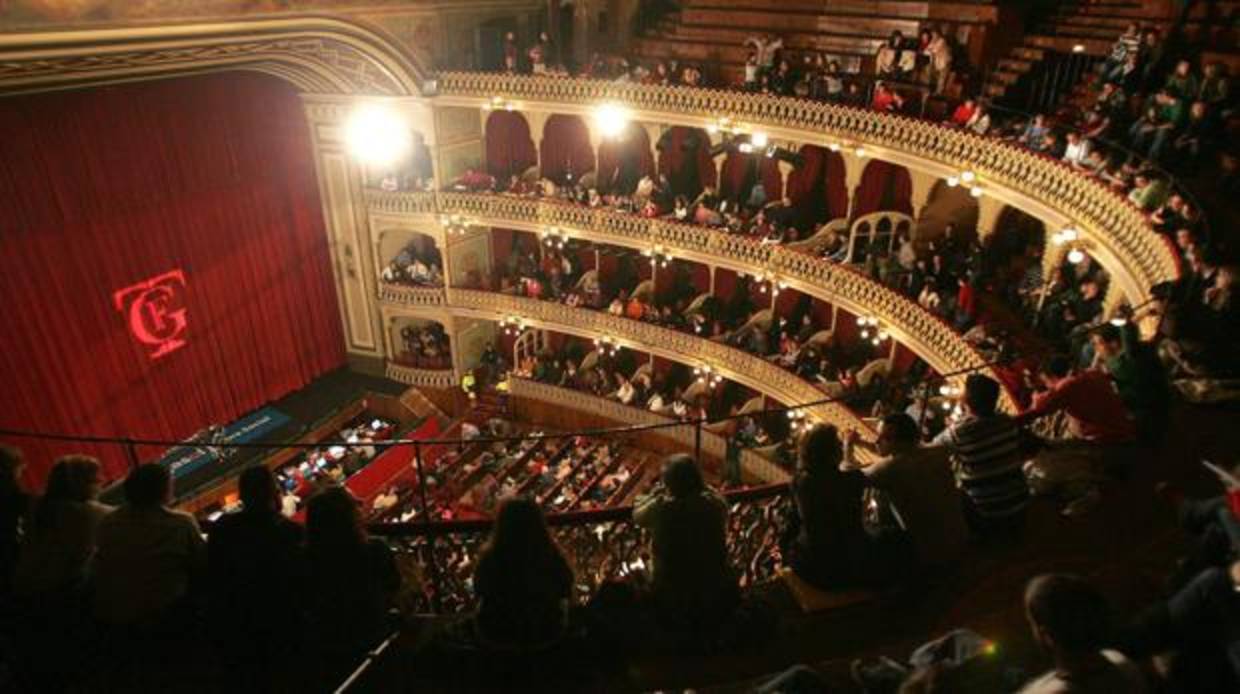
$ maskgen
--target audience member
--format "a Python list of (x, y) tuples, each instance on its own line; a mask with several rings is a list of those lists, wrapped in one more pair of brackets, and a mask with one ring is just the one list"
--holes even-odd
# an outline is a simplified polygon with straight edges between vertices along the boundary
[(100, 489), (98, 460), (86, 456), (72, 455), (59, 458), (50, 470), (44, 495), (35, 507), (17, 566), (15, 585), (16, 593), (24, 599), (42, 602), (50, 605), (60, 600), (78, 607), (76, 602), (84, 593), (88, 577), (88, 570), (95, 554), (100, 523), (114, 509), (96, 501)]
[(0, 568), (0, 601), (9, 595), (20, 546), (23, 538), (26, 522), (26, 518), (31, 506), (31, 496), (22, 488), (21, 479), (25, 462), (19, 449), (0, 443)]
[(516, 497), (506, 500), (500, 505), (490, 537), (479, 552), (474, 577), (474, 589), (479, 599), (477, 622), (481, 636), (486, 642), (529, 648), (555, 640), (563, 634), (567, 624), (567, 608), (573, 585), (573, 573), (563, 553), (549, 532), (540, 506), (530, 498)]
[(728, 560), (726, 533), (728, 508), (723, 499), (703, 481), (700, 471), (691, 456), (680, 454), (668, 457), (664, 462), (661, 483), (634, 504), (633, 521), (650, 532), (653, 563), (651, 574), (652, 598), (662, 621), (672, 624), (696, 624), (726, 617), (737, 600), (737, 582)]
[(952, 456), (955, 475), (963, 494), (965, 517), (973, 531), (983, 537), (1017, 535), (1023, 529), (1025, 512), (1029, 499), (1029, 490), (1022, 469), (1025, 458), (1019, 425), (1010, 417), (996, 410), (1001, 388), (995, 380), (973, 373), (966, 380), (963, 402), (964, 415), (936, 437), (931, 445), (948, 447)]
[(159, 463), (138, 465), (124, 480), (125, 504), (105, 517), (99, 524), (94, 593), (94, 612), (104, 623), (145, 629), (174, 630), (190, 628), (194, 609), (192, 592), (205, 568), (205, 545), (197, 523), (192, 515), (168, 508), (172, 498), (172, 480), (168, 469)]
[(1025, 609), (1034, 638), (1054, 661), (1053, 669), (1027, 683), (1018, 694), (1110, 694), (1116, 692), (1142, 693), (1147, 691), (1147, 685), (1139, 668), (1119, 652), (1105, 648), (1110, 618), (1105, 600), (1093, 587), (1078, 577), (1059, 574), (1043, 574), (1031, 580), (1025, 592)]

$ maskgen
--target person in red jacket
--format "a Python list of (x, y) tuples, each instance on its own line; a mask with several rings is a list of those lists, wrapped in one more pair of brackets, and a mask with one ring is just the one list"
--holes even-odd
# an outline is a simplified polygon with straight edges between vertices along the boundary
[(1016, 418), (1019, 423), (1027, 423), (1060, 412), (1066, 415), (1069, 439), (1052, 442), (1032, 463), (1028, 471), (1033, 489), (1043, 493), (1057, 493), (1068, 501), (1062, 512), (1066, 515), (1078, 515), (1093, 506), (1099, 499), (1098, 483), (1108, 474), (1119, 471), (1129, 464), (1136, 449), (1137, 433), (1135, 423), (1108, 376), (1103, 372), (1092, 370), (1073, 372), (1070, 358), (1057, 355), (1044, 363), (1039, 376), (1046, 389), (1034, 395), (1032, 406)]

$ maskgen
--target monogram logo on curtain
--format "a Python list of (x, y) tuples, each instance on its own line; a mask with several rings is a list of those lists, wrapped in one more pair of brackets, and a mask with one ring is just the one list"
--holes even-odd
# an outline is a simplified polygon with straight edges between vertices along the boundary
[(187, 313), (183, 296), (186, 284), (184, 274), (179, 268), (132, 285), (114, 292), (113, 298), (116, 307), (126, 319), (130, 331), (134, 338), (151, 349), (149, 357), (153, 360), (167, 355), (185, 345), (187, 341), (182, 337), (187, 327)]

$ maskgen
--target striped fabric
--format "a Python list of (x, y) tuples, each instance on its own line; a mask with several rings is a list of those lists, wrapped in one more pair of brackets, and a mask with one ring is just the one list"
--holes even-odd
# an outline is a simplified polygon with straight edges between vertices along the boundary
[(986, 517), (999, 517), (1012, 515), (1023, 511), (1029, 501), (1030, 492), (1023, 472), (1019, 426), (1005, 414), (982, 418), (969, 416), (941, 434), (940, 439), (951, 447), (957, 483), (973, 504), (979, 515)]

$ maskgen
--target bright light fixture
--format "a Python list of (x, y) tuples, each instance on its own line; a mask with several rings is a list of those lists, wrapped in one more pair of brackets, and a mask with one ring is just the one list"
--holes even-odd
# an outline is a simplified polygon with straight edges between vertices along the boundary
[(412, 145), (412, 133), (406, 121), (392, 108), (382, 104), (370, 103), (361, 105), (354, 110), (347, 121), (345, 135), (348, 148), (352, 155), (366, 164), (381, 167), (393, 164), (409, 151)]
[(864, 147), (858, 146), (855, 151), (855, 155), (859, 158), (863, 158), (867, 156), (867, 152)]
[(1074, 248), (1067, 253), (1067, 260), (1072, 264), (1080, 264), (1085, 258), (1085, 253), (1079, 249)]
[(948, 187), (955, 187), (959, 185), (960, 181), (958, 177), (954, 176), (950, 176), (946, 179), (946, 183)]
[(984, 194), (980, 186), (975, 186), (970, 189), (970, 195), (975, 198), (979, 198)]
[(753, 147), (761, 149), (767, 146), (769, 139), (767, 134), (763, 132), (753, 132), (750, 137), (750, 141)]
[(631, 114), (629, 110), (615, 104), (608, 103), (598, 106), (595, 110), (594, 117), (595, 123), (603, 137), (613, 138), (622, 134), (627, 127), (631, 119)]
[(1073, 45), (1072, 50), (1073, 53), (1081, 53), (1085, 52), (1086, 48), (1084, 44), (1077, 43)]
[(960, 180), (966, 184), (971, 183), (976, 179), (976, 174), (970, 170), (965, 170), (960, 175)]

